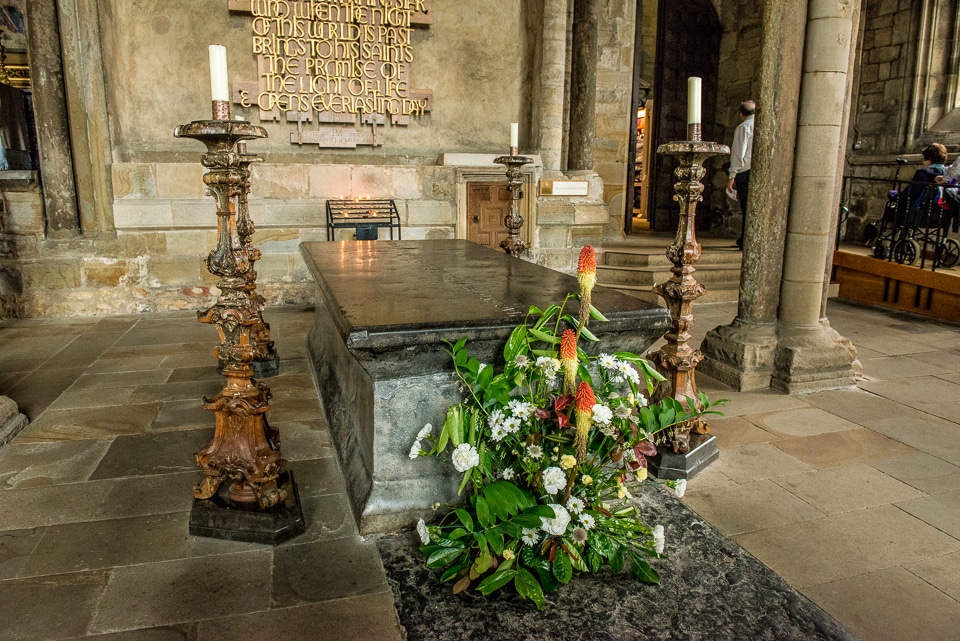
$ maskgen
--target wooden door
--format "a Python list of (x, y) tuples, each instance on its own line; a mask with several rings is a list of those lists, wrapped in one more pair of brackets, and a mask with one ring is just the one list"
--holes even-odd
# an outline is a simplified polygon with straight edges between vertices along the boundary
[(509, 213), (510, 205), (510, 195), (505, 182), (470, 182), (467, 189), (467, 223), (466, 236), (467, 240), (499, 250), (501, 242), (507, 238), (508, 233), (504, 223), (505, 216)]

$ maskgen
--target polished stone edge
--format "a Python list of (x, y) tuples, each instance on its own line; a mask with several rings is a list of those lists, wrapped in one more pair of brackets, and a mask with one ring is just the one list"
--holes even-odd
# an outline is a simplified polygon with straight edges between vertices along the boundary
[(306, 529), (299, 493), (291, 470), (287, 470), (278, 477), (278, 485), (287, 491), (287, 497), (283, 503), (266, 510), (254, 509), (234, 503), (225, 497), (228, 483), (224, 483), (212, 499), (195, 499), (190, 516), (189, 529), (190, 535), (234, 541), (278, 545), (303, 533)]
[(668, 444), (661, 446), (660, 451), (655, 457), (648, 458), (648, 471), (659, 479), (664, 480), (690, 479), (719, 458), (719, 451), (716, 436), (709, 434), (703, 435), (690, 433), (690, 450), (686, 453), (674, 453)]

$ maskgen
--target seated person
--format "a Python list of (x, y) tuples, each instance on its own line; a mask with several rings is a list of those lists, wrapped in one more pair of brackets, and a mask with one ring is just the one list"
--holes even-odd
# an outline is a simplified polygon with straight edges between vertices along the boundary
[(937, 178), (941, 178), (946, 172), (945, 164), (947, 157), (946, 147), (939, 143), (933, 143), (922, 149), (923, 167), (915, 172), (907, 190), (907, 197), (901, 201), (901, 206), (906, 208), (906, 225), (913, 226), (922, 223), (921, 218), (925, 218), (931, 211), (931, 207), (935, 207), (932, 213), (938, 220), (942, 209), (942, 190), (934, 187), (938, 183)]

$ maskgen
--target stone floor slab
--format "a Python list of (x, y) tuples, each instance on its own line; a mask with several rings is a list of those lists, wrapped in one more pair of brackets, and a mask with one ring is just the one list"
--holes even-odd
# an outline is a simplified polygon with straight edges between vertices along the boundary
[[(55, 400), (49, 405), (49, 409), (56, 410), (66, 410), (94, 408), (99, 408), (103, 406), (105, 393), (102, 389), (67, 389)], [(121, 405), (128, 403), (136, 388), (130, 386), (109, 388), (109, 399), (112, 404)], [(143, 404), (142, 400), (137, 404)], [(128, 379), (128, 383), (133, 382)]]
[(327, 458), (303, 460), (288, 463), (294, 472), (299, 493), (301, 497), (316, 496), (346, 492), (344, 482), (335, 458)]
[(198, 469), (194, 455), (213, 439), (214, 430), (212, 425), (210, 428), (191, 430), (121, 436), (115, 438), (109, 449), (92, 475), (90, 479), (105, 479), (130, 476), (140, 476)]
[(329, 636), (339, 641), (414, 641), (401, 631), (394, 606), (392, 594), (388, 592), (373, 594), (295, 607), (271, 610), (267, 612), (214, 619), (200, 623), (197, 641), (262, 641), (267, 638), (287, 641), (312, 641)]
[(809, 471), (814, 468), (784, 452), (771, 444), (757, 444), (724, 451), (714, 466), (727, 477), (738, 483), (746, 483), (787, 474)]
[(0, 531), (32, 528), (95, 519), (100, 505), (111, 488), (112, 483), (108, 481), (102, 481), (18, 489), (7, 489), (0, 491)]
[(937, 588), (960, 603), (960, 551), (938, 557), (934, 557), (903, 565), (906, 569)]
[(47, 528), (40, 527), (21, 530), (16, 530), (0, 532), (0, 581), (16, 577), (29, 560), (30, 556), (46, 532)]
[(901, 356), (873, 358), (860, 358), (863, 367), (863, 371), (868, 380), (879, 380), (890, 381), (916, 377), (942, 374), (955, 371), (948, 367), (929, 362), (922, 358), (923, 354), (912, 354), (908, 356)]
[(162, 403), (158, 413), (150, 427), (150, 432), (161, 431), (176, 431), (215, 426), (215, 414), (203, 407), (203, 403), (195, 399), (186, 400), (166, 401)]
[(107, 572), (93, 572), (16, 580), (0, 581), (0, 619), (4, 641), (27, 641), (50, 640), (83, 635), (87, 632), (99, 599), (107, 583)]
[(852, 631), (871, 641), (903, 641), (909, 639), (921, 640), (956, 641), (960, 638), (960, 604), (926, 582), (902, 568), (894, 567), (807, 588), (803, 592), (831, 614), (847, 622)]
[(857, 430), (860, 426), (816, 407), (803, 407), (772, 412), (763, 414), (746, 416), (747, 420), (780, 437), (797, 437), (812, 436), (827, 433)]
[(742, 485), (703, 489), (686, 495), (684, 502), (723, 534), (728, 536), (823, 517), (824, 513), (801, 500), (769, 479)]
[(960, 490), (936, 495), (900, 501), (896, 503), (898, 507), (938, 529), (960, 540)]
[(268, 609), (272, 550), (267, 549), (240, 553), (144, 564), (114, 569), (90, 628), (93, 633), (117, 632), (262, 611)]
[(132, 393), (130, 402), (135, 403), (161, 402), (177, 400), (194, 400), (198, 405), (202, 405), (202, 398), (207, 397), (213, 397), (224, 387), (225, 379), (212, 379), (201, 381), (191, 381), (139, 386)]
[(357, 536), (342, 539), (305, 544), (290, 544), (277, 549), (274, 556), (272, 607), (287, 607), (291, 606), (389, 591), (376, 545)]
[(74, 368), (54, 369), (42, 367), (21, 378), (19, 382), (7, 391), (6, 395), (16, 402), (21, 412), (33, 421), (55, 400), (83, 373), (84, 368)]
[(88, 440), (84, 441), (63, 441), (40, 443), (15, 442), (0, 449), (0, 488), (22, 488), (85, 481), (96, 468), (109, 447), (109, 441), (101, 440)]
[(900, 457), (916, 452), (899, 442), (867, 429), (860, 428), (855, 430), (829, 433), (813, 436), (785, 439), (776, 443), (776, 447), (795, 458), (809, 465), (820, 469), (856, 463), (864, 463), (880, 459)]
[(832, 515), (816, 520), (806, 521), (737, 536), (733, 539), (796, 587), (804, 588), (958, 550), (960, 541), (928, 525), (893, 506), (888, 505)]
[(83, 408), (72, 410), (48, 410), (29, 425), (18, 437), (18, 442), (44, 442), (70, 440), (112, 439), (121, 435), (142, 434), (151, 425), (159, 409), (158, 402), (139, 405), (102, 406), (94, 408)]
[(135, 476), (101, 481), (97, 483), (107, 483), (109, 488), (96, 512), (96, 518), (109, 519), (176, 512), (189, 512), (193, 503), (193, 488), (202, 478), (202, 474), (198, 468), (191, 471), (150, 476)]
[(74, 384), (69, 388), (67, 392), (95, 389), (100, 390), (112, 388), (130, 387), (132, 380), (138, 385), (160, 384), (165, 382), (171, 377), (171, 370), (157, 369), (159, 370), (148, 370), (137, 372), (111, 373), (87, 374), (80, 376)]
[(923, 376), (897, 381), (865, 381), (860, 384), (862, 388), (901, 404), (924, 411), (927, 406), (941, 403), (945, 401), (952, 402), (960, 397), (960, 385), (935, 376)]
[(780, 438), (769, 432), (759, 428), (749, 420), (749, 417), (732, 416), (719, 418), (710, 417), (709, 422), (712, 434), (717, 437), (717, 441), (721, 450), (731, 449), (743, 446), (774, 441)]
[(778, 477), (775, 482), (805, 502), (828, 514), (850, 511), (887, 504), (895, 501), (922, 497), (924, 493), (869, 466), (861, 464), (853, 464), (818, 471)]
[(807, 406), (806, 402), (797, 397), (788, 395), (771, 390), (737, 393), (735, 401), (722, 405), (721, 410), (725, 416), (737, 416), (770, 412), (803, 407)]

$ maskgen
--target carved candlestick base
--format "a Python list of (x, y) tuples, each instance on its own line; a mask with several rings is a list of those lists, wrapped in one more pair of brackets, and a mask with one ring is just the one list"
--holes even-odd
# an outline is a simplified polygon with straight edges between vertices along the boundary
[(497, 157), (494, 162), (507, 166), (506, 174), (508, 181), (508, 189), (511, 197), (509, 213), (504, 217), (504, 224), (508, 231), (508, 237), (500, 243), (500, 247), (511, 256), (518, 257), (524, 253), (528, 248), (527, 244), (519, 237), (519, 230), (523, 227), (524, 220), (519, 212), (519, 200), (523, 198), (523, 192), (522, 188), (523, 178), (522, 166), (533, 162), (533, 159), (525, 156), (520, 156), (514, 153), (516, 148), (511, 148), (511, 155)]
[[(702, 198), (703, 186), (700, 181), (706, 172), (703, 162), (714, 155), (729, 154), (729, 147), (715, 143), (692, 140), (663, 144), (658, 147), (658, 153), (677, 157), (680, 163), (674, 172), (677, 179), (674, 198), (680, 205), (680, 217), (675, 241), (666, 249), (666, 256), (673, 263), (671, 279), (655, 286), (653, 291), (663, 297), (671, 313), (672, 325), (665, 337), (667, 344), (659, 351), (649, 356), (667, 380), (661, 387), (660, 399), (669, 395), (685, 405), (690, 398), (698, 409), (702, 409), (695, 381), (695, 367), (702, 359), (702, 354), (689, 345), (690, 331), (695, 321), (692, 310), (694, 301), (705, 293), (705, 288), (694, 279), (695, 265), (701, 255), (701, 247), (696, 239), (695, 228), (696, 205)], [(709, 432), (709, 425), (700, 419), (684, 424), (671, 435), (673, 452), (686, 453), (690, 451), (690, 432), (705, 434)]]

